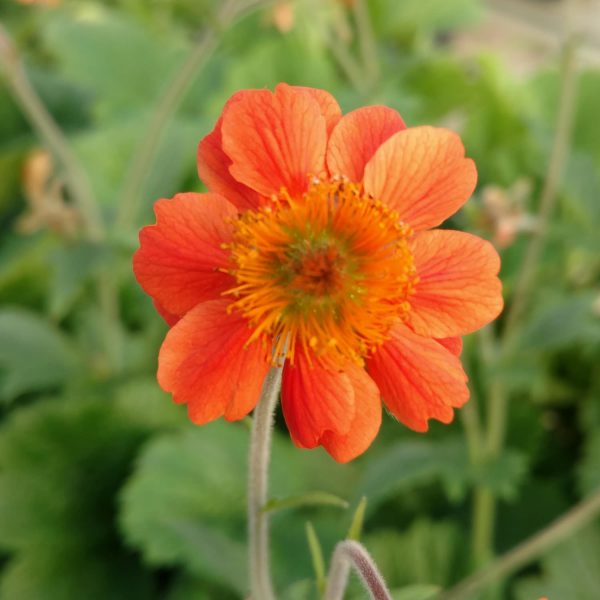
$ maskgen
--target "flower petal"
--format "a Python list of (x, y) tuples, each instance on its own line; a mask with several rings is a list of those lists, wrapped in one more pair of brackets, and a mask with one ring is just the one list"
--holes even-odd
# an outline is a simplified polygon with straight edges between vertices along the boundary
[(398, 325), (393, 329), (391, 339), (382, 346), (368, 362), (368, 370), (380, 390), (385, 404), (394, 416), (411, 429), (422, 432), (428, 430), (428, 419), (432, 418), (445, 423), (451, 422), (453, 418), (453, 407), (460, 407), (468, 400), (469, 392), (466, 383), (467, 379), (459, 359), (447, 350), (435, 340), (418, 336), (404, 325)]
[(462, 352), (463, 346), (463, 341), (461, 337), (447, 337), (449, 338), (436, 339), (436, 341), (446, 348), (449, 351), (456, 356), (460, 356)]
[(500, 281), (497, 276), (500, 266), (500, 259), (494, 247), (488, 242), (476, 236), (458, 231), (436, 230), (421, 233), (413, 239), (412, 248), (418, 280), (414, 294), (410, 298), (409, 325), (419, 334), (439, 338), (461, 335), (477, 330), (498, 316), (503, 306)]
[(380, 393), (374, 382), (363, 369), (355, 366), (350, 366), (345, 372), (354, 390), (355, 413), (351, 423), (349, 431), (344, 435), (333, 431), (326, 431), (321, 438), (321, 443), (330, 455), (337, 461), (343, 463), (350, 461), (364, 452), (371, 444), (377, 435), (381, 424), (381, 404)]
[(329, 135), (342, 117), (342, 113), (338, 103), (330, 93), (320, 89), (300, 86), (293, 86), (293, 89), (302, 91), (314, 99), (319, 105), (322, 114), (325, 119), (326, 123), (327, 134)]
[(327, 163), (329, 171), (332, 175), (342, 175), (354, 182), (362, 181), (365, 167), (381, 144), (387, 140), (390, 136), (406, 128), (405, 124), (400, 115), (394, 110), (384, 106), (368, 106), (353, 111), (345, 115), (334, 129), (329, 141), (327, 152)]
[(253, 409), (259, 398), (264, 379), (270, 367), (267, 349), (257, 342), (244, 347), (251, 333), (245, 319), (236, 313), (227, 314), (228, 300), (214, 300), (200, 304), (185, 315), (168, 333), (159, 353), (158, 381), (161, 387), (172, 394), (175, 402), (188, 404), (188, 412), (191, 420), (198, 424), (204, 424), (221, 416), (230, 421), (241, 419)]
[(237, 215), (236, 208), (218, 194), (202, 194), (186, 193), (176, 195), (172, 200), (160, 200), (155, 203), (156, 225), (144, 227), (140, 233), (140, 247), (133, 259), (134, 272), (142, 288), (160, 304), (163, 311), (172, 315), (182, 315), (199, 303), (209, 299), (218, 298), (221, 292), (231, 287), (234, 281), (229, 274), (219, 271), (228, 267), (227, 252), (220, 246), (231, 238), (231, 226), (225, 221)]
[(293, 441), (298, 446), (304, 448), (313, 448), (320, 445), (323, 434), (329, 430), (341, 435), (349, 434), (355, 412), (354, 399), (354, 389), (350, 378), (344, 373), (325, 366), (318, 359), (309, 360), (303, 352), (296, 352), (293, 366), (287, 361), (284, 367), (281, 392), (283, 413)]
[(164, 320), (171, 328), (173, 326), (182, 318), (178, 315), (171, 313), (164, 308), (157, 300), (153, 300), (153, 303), (156, 310)]
[(365, 168), (364, 182), (365, 190), (376, 198), (385, 202), (398, 211), (401, 219), (416, 230), (427, 229), (437, 225), (456, 212), (471, 195), (476, 185), (477, 173), (473, 161), (464, 157), (464, 148), (459, 136), (450, 130), (426, 126), (406, 129), (395, 134), (382, 144)]
[(326, 123), (319, 104), (311, 95), (281, 83), (273, 94), (267, 90), (257, 90), (247, 93), (238, 101), (231, 103), (224, 112), (222, 128), (223, 149), (232, 161), (229, 171), (234, 178), (265, 196), (278, 194), (284, 186), (292, 196), (299, 197), (305, 192), (312, 176), (319, 176), (325, 172)]
[[(203, 138), (198, 146), (197, 155), (198, 174), (200, 178), (211, 192), (215, 192), (224, 196), (240, 210), (250, 209), (255, 210), (260, 206), (261, 198), (255, 191), (234, 179), (229, 170), (232, 161), (224, 152), (222, 146), (222, 118), (219, 118), (212, 132)], [(240, 92), (231, 98), (226, 106), (240, 99)]]

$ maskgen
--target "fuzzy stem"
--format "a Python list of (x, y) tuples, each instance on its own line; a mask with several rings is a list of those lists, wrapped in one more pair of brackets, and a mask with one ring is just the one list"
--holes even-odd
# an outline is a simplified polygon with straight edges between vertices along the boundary
[(369, 593), (372, 600), (392, 600), (392, 597), (379, 570), (365, 548), (358, 542), (351, 540), (345, 540), (337, 544), (333, 556), (324, 600), (342, 600), (345, 592), (351, 567), (355, 570), (360, 577), (364, 587)]
[(250, 587), (252, 600), (275, 600), (271, 579), (269, 564), (268, 526), (269, 513), (263, 510), (267, 501), (268, 487), (268, 470), (270, 458), (273, 419), (281, 385), (282, 368), (273, 367), (265, 379), (261, 396), (253, 415), (250, 446), (248, 490), (248, 538)]

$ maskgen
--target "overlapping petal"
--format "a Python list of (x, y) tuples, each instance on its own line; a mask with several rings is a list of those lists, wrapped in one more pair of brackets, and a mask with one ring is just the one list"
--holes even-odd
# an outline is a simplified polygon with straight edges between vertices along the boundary
[(346, 374), (324, 364), (314, 358), (310, 359), (301, 351), (296, 354), (293, 365), (287, 361), (283, 371), (281, 397), (283, 413), (292, 438), (297, 445), (304, 448), (313, 448), (319, 445), (325, 432), (332, 431), (339, 435), (344, 435), (349, 433), (355, 414), (355, 396), (352, 382)]
[(372, 443), (380, 429), (382, 411), (380, 393), (374, 382), (364, 370), (358, 367), (351, 365), (345, 369), (345, 374), (348, 378), (354, 391), (354, 399), (355, 411), (348, 432), (344, 434), (331, 430), (324, 433), (321, 439), (321, 444), (336, 461), (343, 463), (350, 461), (364, 452)]
[(307, 190), (311, 176), (320, 176), (325, 172), (326, 120), (321, 111), (321, 106), (312, 95), (284, 84), (279, 84), (274, 93), (267, 90), (257, 90), (248, 92), (238, 101), (230, 103), (224, 112), (222, 128), (223, 149), (232, 162), (228, 170), (235, 179), (265, 196), (279, 193), (283, 187), (293, 196), (299, 197)]
[(421, 432), (428, 431), (428, 419), (435, 419), (448, 424), (453, 419), (453, 409), (461, 406), (468, 400), (469, 392), (466, 383), (467, 379), (459, 359), (434, 339), (420, 337), (409, 328), (403, 325), (397, 325), (391, 333), (391, 339), (382, 346), (368, 362), (368, 371), (381, 392), (383, 401), (392, 414), (408, 427)]
[(251, 333), (246, 320), (237, 313), (227, 314), (228, 300), (212, 300), (199, 305), (189, 312), (170, 329), (159, 353), (158, 382), (164, 390), (171, 393), (175, 402), (187, 403), (190, 419), (197, 424), (203, 424), (222, 416), (231, 421), (241, 419), (253, 409), (259, 398), (264, 379), (270, 367), (268, 351), (261, 343), (246, 344)]
[[(197, 157), (198, 174), (209, 190), (223, 195), (240, 210), (251, 209), (257, 209), (261, 203), (261, 197), (257, 192), (234, 179), (229, 170), (232, 160), (224, 153), (222, 145), (222, 118), (219, 118), (212, 132), (203, 138), (198, 146)], [(233, 96), (226, 106), (243, 98), (244, 91)]]
[(471, 159), (465, 158), (463, 145), (458, 134), (448, 130), (424, 126), (405, 129), (393, 135), (381, 145), (365, 168), (364, 182), (365, 190), (376, 198), (385, 202), (399, 212), (400, 218), (415, 230), (427, 229), (438, 225), (458, 210), (470, 196), (475, 188), (477, 176), (475, 165)]
[(342, 117), (342, 113), (338, 103), (331, 94), (323, 90), (314, 88), (299, 86), (293, 86), (292, 89), (301, 91), (307, 94), (316, 101), (319, 106), (326, 123), (326, 130), (328, 135), (329, 135)]
[(436, 230), (421, 233), (414, 238), (412, 249), (415, 265), (419, 279), (414, 293), (410, 298), (411, 309), (409, 315), (409, 324), (419, 334), (439, 338), (464, 335), (480, 328), (498, 316), (503, 306), (500, 281), (497, 276), (500, 266), (500, 260), (496, 251), (490, 243), (476, 236), (458, 231)]
[(155, 203), (156, 224), (142, 229), (140, 233), (140, 247), (133, 259), (134, 272), (141, 286), (162, 308), (165, 312), (174, 315), (182, 315), (200, 302), (218, 297), (224, 291), (234, 285), (231, 276), (222, 271), (228, 267), (228, 255), (221, 245), (231, 239), (231, 224), (227, 221), (236, 216), (238, 212), (233, 205), (217, 194), (202, 194), (187, 193), (176, 195), (172, 200), (160, 200)]
[(406, 128), (405, 124), (400, 115), (394, 110), (384, 106), (368, 106), (353, 111), (347, 114), (342, 118), (333, 131), (329, 140), (327, 154), (327, 163), (330, 174), (344, 176), (354, 182), (360, 182), (363, 178), (365, 166), (373, 156), (378, 147), (394, 134)]

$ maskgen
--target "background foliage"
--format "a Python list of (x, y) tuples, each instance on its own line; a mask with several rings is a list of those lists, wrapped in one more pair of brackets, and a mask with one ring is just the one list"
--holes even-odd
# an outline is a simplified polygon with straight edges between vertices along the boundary
[[(239, 88), (274, 86), (279, 81), (326, 88), (339, 99), (344, 110), (381, 102), (398, 109), (410, 125), (433, 123), (459, 129), (480, 173), (476, 197), (449, 224), (495, 240), (502, 254), (504, 289), (509, 311), (524, 258), (533, 235), (559, 113), (561, 76), (559, 55), (522, 75), (483, 45), (465, 54), (456, 42), (486, 16), (478, 0), (371, 0), (367, 2), (300, 0), (261, 7), (236, 23), (218, 21), (223, 3), (191, 0), (65, 0), (50, 8), (3, 1), (0, 17), (24, 61), (28, 78), (67, 138), (88, 177), (105, 233), (91, 236), (85, 225), (89, 216), (63, 183), (68, 176), (59, 160), (48, 161), (47, 146), (28, 121), (5, 76), (0, 85), (0, 597), (7, 600), (136, 599), (199, 600), (241, 598), (246, 590), (245, 517), (246, 425), (217, 423), (195, 429), (155, 384), (156, 355), (166, 329), (133, 279), (130, 264), (138, 227), (152, 221), (151, 201), (184, 190), (201, 190), (195, 167), (195, 144), (211, 128), (226, 98)], [(275, 441), (271, 492), (277, 499), (315, 489), (344, 500), (348, 504), (317, 494), (312, 505), (281, 509), (273, 515), (273, 560), (281, 598), (303, 600), (318, 597), (304, 525), (310, 520), (327, 557), (346, 532), (362, 496), (368, 500), (362, 537), (400, 600), (425, 600), (546, 525), (600, 485), (600, 170), (599, 69), (584, 65), (577, 76), (572, 135), (539, 263), (532, 273), (526, 307), (505, 351), (497, 352), (506, 323), (502, 317), (492, 330), (467, 338), (464, 353), (474, 399), (450, 427), (434, 424), (426, 436), (413, 433), (386, 418), (381, 435), (367, 454), (348, 466), (337, 465), (324, 453), (295, 450), (280, 421)], [(486, 594), (515, 599), (592, 600), (600, 587), (600, 530), (595, 526), (573, 536)], [(473, 423), (493, 417), (490, 390), (499, 384), (506, 400), (506, 433), (496, 451), (485, 453), (473, 440)], [(208, 32), (215, 49), (201, 69), (195, 70), (174, 114), (164, 102), (182, 65)], [(153, 140), (141, 179), (134, 172)], [(482, 494), (492, 498), (492, 512), (483, 510)]]

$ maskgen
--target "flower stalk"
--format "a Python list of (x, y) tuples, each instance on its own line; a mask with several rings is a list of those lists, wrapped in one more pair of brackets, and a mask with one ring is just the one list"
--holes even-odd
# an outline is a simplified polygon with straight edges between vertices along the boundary
[(252, 600), (275, 600), (271, 578), (269, 562), (268, 527), (269, 512), (262, 510), (267, 501), (268, 487), (268, 470), (270, 458), (273, 419), (281, 385), (282, 369), (274, 366), (266, 376), (260, 399), (256, 407), (252, 421), (249, 462), (248, 497), (248, 538), (250, 587)]
[(353, 568), (360, 577), (364, 587), (369, 592), (371, 600), (392, 600), (392, 597), (379, 570), (365, 548), (358, 542), (351, 540), (344, 540), (336, 546), (333, 556), (324, 600), (342, 600), (347, 586), (350, 569)]

